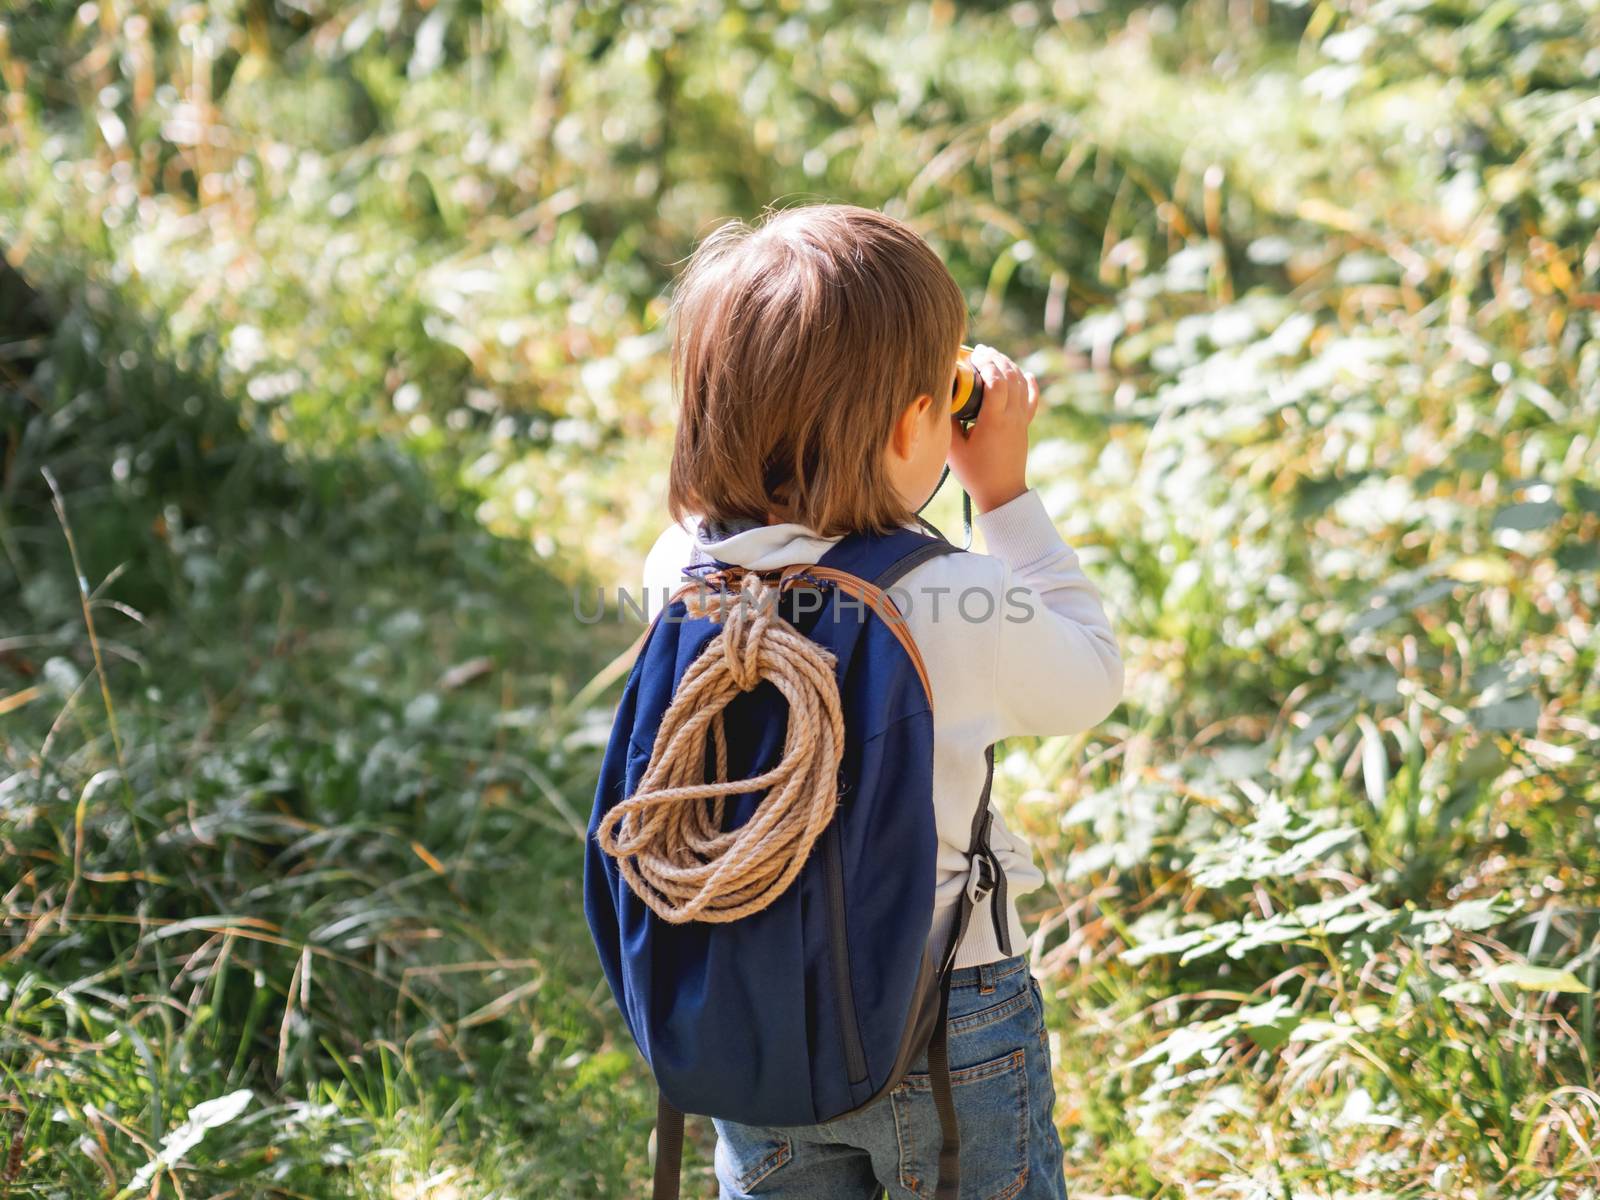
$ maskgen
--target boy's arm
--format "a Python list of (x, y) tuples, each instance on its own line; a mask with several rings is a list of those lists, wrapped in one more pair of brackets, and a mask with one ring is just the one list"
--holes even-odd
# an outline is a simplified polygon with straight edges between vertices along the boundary
[(648, 618), (653, 617), (675, 590), (685, 582), (681, 569), (690, 561), (694, 541), (687, 529), (678, 524), (672, 524), (661, 533), (647, 554), (642, 573), (643, 603)]
[(1000, 736), (1066, 734), (1091, 728), (1107, 717), (1121, 700), (1125, 672), (1116, 639), (1097, 590), (1080, 566), (1076, 552), (1062, 538), (1049, 517), (1037, 492), (1031, 489), (1012, 500), (974, 519), (983, 535), (988, 553), (1005, 564), (1003, 591), (997, 599), (1000, 617), (997, 623), (994, 701)]

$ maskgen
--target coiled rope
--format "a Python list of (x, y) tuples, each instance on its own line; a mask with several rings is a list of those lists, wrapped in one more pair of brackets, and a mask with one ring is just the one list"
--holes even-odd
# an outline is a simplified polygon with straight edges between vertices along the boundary
[[(616, 859), (625, 881), (649, 908), (668, 923), (731, 921), (765, 909), (792, 883), (836, 809), (844, 734), (834, 655), (796, 630), (777, 613), (778, 586), (769, 585), (754, 573), (742, 573), (738, 590), (703, 593), (690, 602), (690, 613), (720, 621), (722, 628), (685, 672), (659, 726), (648, 765), (636, 791), (604, 815), (595, 834), (602, 850)], [(788, 700), (789, 714), (782, 759), (767, 772), (729, 781), (723, 712), (732, 699), (755, 688), (765, 678)], [(750, 820), (730, 832), (721, 831), (727, 797), (766, 790)], [(708, 731), (714, 746), (716, 779), (704, 779)]]

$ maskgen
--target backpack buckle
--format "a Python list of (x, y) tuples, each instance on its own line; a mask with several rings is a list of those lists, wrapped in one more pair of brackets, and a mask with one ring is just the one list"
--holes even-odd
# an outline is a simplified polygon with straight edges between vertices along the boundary
[(983, 898), (995, 889), (997, 878), (994, 866), (988, 854), (981, 852), (973, 856), (965, 891), (970, 902), (975, 906), (981, 902)]

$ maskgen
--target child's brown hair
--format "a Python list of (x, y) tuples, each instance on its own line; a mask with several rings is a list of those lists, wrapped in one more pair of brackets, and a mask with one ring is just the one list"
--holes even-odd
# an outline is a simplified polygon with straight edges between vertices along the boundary
[(967, 323), (962, 291), (932, 249), (908, 226), (879, 212), (851, 205), (817, 204), (768, 212), (756, 226), (733, 220), (714, 230), (696, 249), (673, 294), (673, 376), (683, 401), (669, 481), (668, 509), (677, 521), (693, 514), (721, 522), (738, 519), (798, 521), (826, 537), (859, 530), (886, 531), (913, 518), (887, 477), (884, 454), (895, 420), (918, 395), (929, 392), (939, 413), (948, 405), (950, 378)]

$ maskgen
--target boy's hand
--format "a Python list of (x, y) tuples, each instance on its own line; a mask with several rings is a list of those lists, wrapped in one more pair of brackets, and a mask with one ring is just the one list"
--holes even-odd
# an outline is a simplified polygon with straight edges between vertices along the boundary
[(974, 347), (971, 362), (984, 381), (984, 396), (978, 418), (965, 432), (960, 422), (955, 422), (948, 461), (952, 470), (979, 512), (988, 512), (1018, 497), (1028, 489), (1025, 480), (1029, 427), (1039, 405), (1039, 387), (1034, 375), (1022, 371), (1012, 360), (991, 347), (980, 344)]

